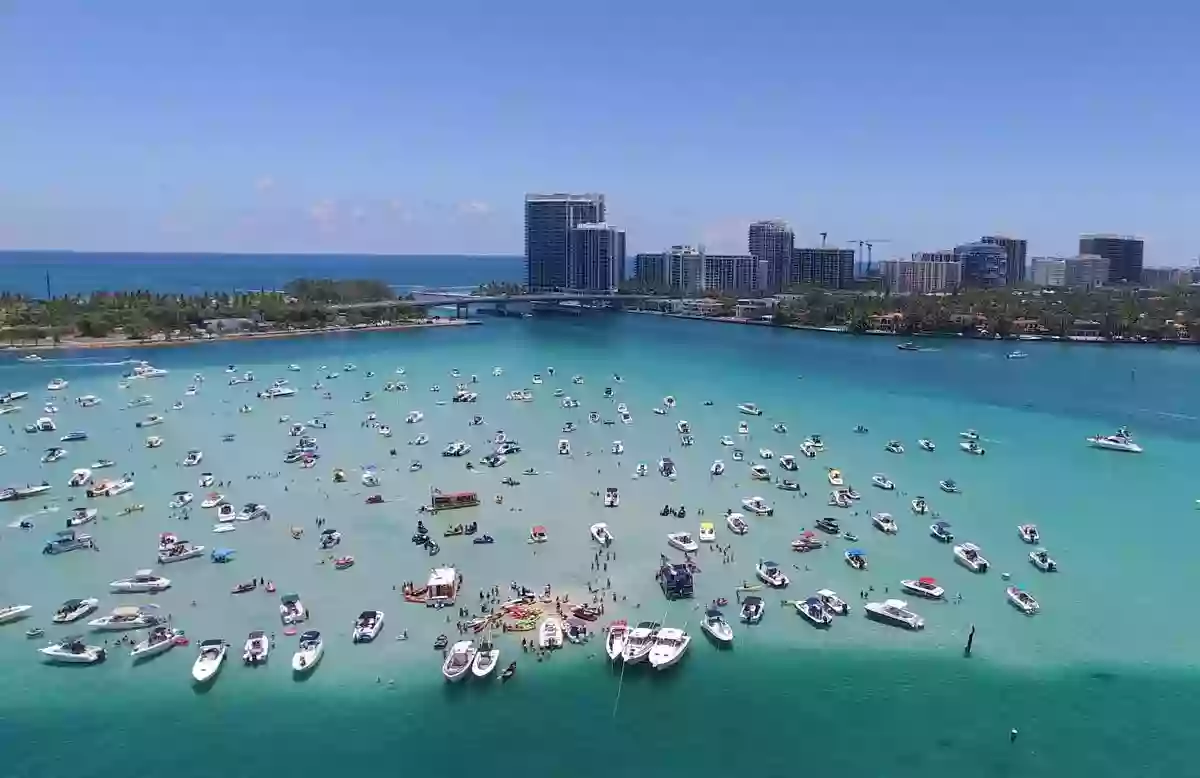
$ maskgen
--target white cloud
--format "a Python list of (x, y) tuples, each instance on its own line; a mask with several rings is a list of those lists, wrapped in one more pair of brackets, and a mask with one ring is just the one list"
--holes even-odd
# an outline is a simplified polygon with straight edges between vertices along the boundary
[(325, 199), (314, 204), (309, 208), (308, 213), (309, 219), (313, 222), (323, 231), (332, 231), (335, 229), (339, 214), (337, 203), (330, 199)]
[(482, 216), (490, 214), (493, 210), (490, 204), (482, 201), (464, 201), (458, 204), (457, 210), (460, 215), (469, 216)]

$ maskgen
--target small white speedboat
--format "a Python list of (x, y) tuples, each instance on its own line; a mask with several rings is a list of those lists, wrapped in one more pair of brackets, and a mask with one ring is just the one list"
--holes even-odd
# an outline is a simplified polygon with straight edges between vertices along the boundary
[(356, 643), (371, 642), (380, 634), (384, 621), (384, 613), (376, 610), (368, 610), (362, 612), (355, 623), (352, 636), (352, 642)]
[(927, 502), (922, 496), (918, 496), (911, 501), (911, 508), (913, 513), (917, 515), (926, 515), (929, 511), (929, 507)]
[(73, 471), (68, 483), (68, 487), (79, 487), (85, 485), (92, 477), (92, 470), (88, 468), (78, 468)]
[(742, 535), (748, 534), (749, 526), (742, 514), (734, 512), (727, 515), (726, 520), (727, 525), (733, 534)]
[(956, 561), (964, 567), (973, 572), (981, 573), (986, 572), (989, 568), (989, 563), (987, 559), (982, 556), (980, 548), (973, 543), (966, 543), (954, 546), (953, 551)]
[(689, 532), (674, 532), (667, 535), (668, 544), (675, 548), (685, 552), (690, 553), (698, 551), (699, 545), (693, 538)]
[(784, 588), (790, 583), (790, 579), (783, 572), (778, 563), (767, 560), (760, 560), (756, 566), (756, 575), (763, 583), (774, 588)]
[(797, 613), (803, 617), (815, 626), (823, 628), (831, 625), (833, 621), (833, 614), (828, 611), (821, 597), (815, 595), (802, 600), (797, 600), (792, 603)]
[(0, 606), (0, 624), (11, 623), (27, 617), (32, 609), (33, 605), (23, 604)]
[(713, 462), (710, 468), (710, 474), (714, 476), (718, 476), (723, 474), (725, 470), (725, 466), (722, 460), (717, 459)]
[(701, 628), (707, 634), (719, 645), (726, 645), (732, 643), (734, 636), (732, 628), (719, 609), (707, 609), (701, 622)]
[(473, 641), (467, 640), (457, 642), (453, 645), (447, 655), (442, 667), (442, 674), (446, 681), (453, 682), (459, 682), (468, 675), (471, 669), (476, 652)]
[(1022, 524), (1018, 526), (1019, 537), (1025, 542), (1032, 545), (1038, 545), (1041, 539), (1039, 531), (1036, 525), (1032, 524)]
[(758, 464), (754, 464), (750, 469), (750, 475), (753, 480), (767, 481), (771, 480), (771, 475), (768, 469), (764, 465)]
[(923, 450), (929, 452), (935, 451), (936, 447), (935, 443), (931, 440), (926, 438), (918, 439), (918, 446)]
[(204, 500), (200, 503), (200, 507), (204, 509), (209, 509), (217, 507), (223, 503), (225, 499), (224, 494), (213, 492), (207, 495)]
[(191, 467), (199, 465), (203, 459), (203, 452), (197, 449), (188, 451), (182, 463), (185, 467)]
[(94, 630), (103, 631), (122, 631), (155, 627), (163, 622), (164, 618), (155, 613), (144, 610), (137, 606), (123, 606), (114, 609), (111, 614), (89, 621), (88, 626)]
[(644, 661), (654, 646), (654, 640), (660, 625), (654, 622), (646, 621), (639, 623), (626, 634), (621, 656), (626, 664), (632, 664)]
[(834, 591), (827, 589), (821, 589), (816, 592), (817, 596), (821, 598), (825, 608), (832, 614), (843, 616), (848, 615), (850, 608), (850, 604), (838, 596)]
[(934, 578), (928, 577), (922, 577), (918, 579), (905, 579), (900, 581), (900, 585), (906, 591), (912, 594), (928, 599), (941, 600), (945, 594), (944, 588), (937, 584)]
[(80, 526), (95, 521), (98, 515), (98, 510), (94, 508), (81, 507), (73, 510), (66, 520), (66, 526), (69, 528)]
[(172, 494), (172, 500), (168, 503), (168, 507), (172, 509), (177, 509), (182, 508), (190, 504), (194, 499), (193, 493), (185, 491), (178, 491)]
[(647, 657), (649, 664), (656, 670), (664, 670), (677, 664), (685, 654), (691, 642), (691, 638), (686, 631), (677, 628), (663, 627), (658, 630), (654, 643)]
[(131, 658), (136, 661), (143, 661), (166, 652), (177, 645), (177, 638), (182, 634), (178, 631), (165, 626), (157, 626), (150, 630), (145, 639), (135, 644), (130, 653)]
[(611, 662), (621, 658), (622, 653), (629, 630), (628, 624), (624, 620), (620, 620), (609, 625), (607, 631), (605, 643), (606, 654)]
[(555, 616), (548, 616), (541, 621), (538, 628), (538, 643), (539, 647), (544, 649), (553, 648), (560, 648), (563, 643), (564, 632), (561, 620)]
[(960, 449), (966, 453), (977, 456), (983, 456), (987, 451), (975, 441), (966, 441), (961, 443), (960, 444)]
[(72, 599), (65, 602), (58, 608), (52, 617), (52, 621), (57, 624), (71, 623), (80, 619), (95, 611), (98, 607), (99, 602), (98, 598), (83, 598), (81, 599)]
[(898, 525), (890, 513), (882, 512), (872, 514), (872, 522), (877, 529), (887, 534), (898, 534)]
[(118, 593), (154, 593), (164, 591), (172, 585), (170, 579), (156, 575), (149, 569), (138, 570), (133, 577), (112, 581), (109, 586), (112, 591)]
[(471, 668), (472, 676), (479, 678), (485, 678), (495, 670), (500, 656), (500, 650), (489, 640), (482, 641), (475, 654)]
[(885, 490), (895, 490), (895, 483), (889, 479), (886, 475), (880, 474), (876, 474), (872, 476), (872, 484), (876, 487)]
[(1040, 606), (1036, 599), (1027, 592), (1015, 586), (1009, 586), (1006, 590), (1006, 595), (1008, 600), (1013, 606), (1026, 615), (1032, 615), (1037, 614), (1040, 610)]
[(84, 644), (82, 636), (73, 636), (64, 639), (58, 643), (39, 649), (40, 653), (48, 660), (52, 662), (68, 664), (93, 664), (103, 661), (106, 657), (106, 652), (103, 647)]
[(914, 612), (909, 610), (906, 601), (895, 599), (888, 599), (881, 603), (877, 602), (868, 602), (864, 607), (864, 612), (868, 618), (882, 623), (914, 630), (924, 629), (925, 624), (924, 619)]
[(292, 658), (292, 669), (295, 674), (306, 674), (316, 667), (323, 655), (323, 640), (319, 632), (314, 630), (309, 630), (300, 635), (298, 647)]
[(306, 609), (300, 599), (298, 594), (286, 594), (281, 597), (281, 602), (279, 609), (282, 622), (286, 625), (290, 625), (304, 622), (307, 618), (308, 614)]
[(223, 665), (227, 655), (228, 646), (222, 639), (208, 639), (201, 642), (199, 654), (192, 667), (192, 677), (196, 683), (204, 683), (213, 680)]
[(255, 630), (250, 632), (244, 645), (243, 662), (249, 665), (257, 665), (266, 663), (270, 650), (270, 641), (263, 630)]
[(611, 545), (614, 541), (614, 537), (606, 523), (601, 522), (591, 525), (590, 530), (590, 534), (594, 541), (605, 546)]
[(1056, 561), (1051, 557), (1045, 549), (1040, 548), (1029, 553), (1029, 558), (1032, 564), (1040, 570), (1044, 572), (1055, 572), (1058, 570)]
[(224, 502), (218, 503), (217, 521), (222, 523), (229, 522), (233, 522), (236, 518), (236, 511), (232, 504)]
[(774, 509), (761, 496), (753, 496), (742, 499), (742, 505), (744, 509), (758, 516), (769, 515), (774, 515)]

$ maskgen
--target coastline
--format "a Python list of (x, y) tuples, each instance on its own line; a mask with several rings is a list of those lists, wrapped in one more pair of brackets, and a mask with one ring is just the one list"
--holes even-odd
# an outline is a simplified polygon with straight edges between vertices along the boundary
[(210, 338), (196, 338), (153, 340), (134, 340), (110, 337), (80, 340), (65, 339), (57, 343), (3, 347), (2, 352), (29, 352), (75, 350), (97, 350), (101, 349), (170, 347), (252, 340), (285, 339), (364, 332), (383, 332), (483, 324), (478, 320), (438, 319), (380, 326), (342, 326), (317, 329), (302, 329), (217, 335)]

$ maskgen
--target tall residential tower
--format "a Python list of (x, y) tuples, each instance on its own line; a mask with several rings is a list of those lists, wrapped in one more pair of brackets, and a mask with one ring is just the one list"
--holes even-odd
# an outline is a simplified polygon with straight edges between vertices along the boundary
[(796, 281), (787, 277), (792, 260), (794, 244), (794, 233), (785, 221), (769, 220), (752, 223), (748, 231), (748, 250), (750, 255), (767, 266), (766, 290), (777, 291)]
[(569, 240), (569, 258), (568, 287), (578, 291), (615, 293), (625, 278), (626, 248), (626, 235), (624, 231), (604, 223), (578, 224), (571, 229)]
[(1107, 260), (1108, 264), (1107, 281), (1116, 284), (1138, 284), (1141, 280), (1144, 256), (1144, 240), (1135, 237), (1111, 235), (1082, 235), (1079, 241), (1079, 255), (1097, 255)]
[(602, 223), (605, 219), (605, 200), (602, 194), (580, 194), (556, 193), (552, 194), (527, 194), (525, 200), (525, 240), (526, 286), (530, 293), (544, 292), (567, 288), (572, 284), (570, 265), (570, 232), (577, 225)]

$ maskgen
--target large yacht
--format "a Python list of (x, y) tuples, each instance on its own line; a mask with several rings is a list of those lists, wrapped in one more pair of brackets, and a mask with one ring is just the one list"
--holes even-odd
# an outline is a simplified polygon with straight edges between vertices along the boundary
[(664, 670), (678, 663), (686, 652), (691, 642), (691, 637), (682, 629), (667, 627), (659, 629), (655, 637), (654, 643), (648, 655), (649, 664), (656, 670)]
[(83, 642), (82, 636), (72, 636), (64, 639), (58, 643), (39, 649), (39, 652), (51, 662), (75, 664), (94, 664), (102, 661), (107, 657), (104, 647), (88, 645)]
[(1127, 427), (1122, 427), (1116, 433), (1109, 435), (1098, 435), (1087, 438), (1089, 445), (1096, 448), (1128, 453), (1143, 453), (1144, 449), (1139, 444), (1135, 443), (1130, 432)]
[(155, 575), (151, 569), (144, 569), (136, 572), (134, 576), (110, 582), (110, 589), (115, 592), (124, 593), (151, 593), (163, 591), (171, 586), (170, 579)]
[(121, 631), (154, 627), (166, 620), (154, 613), (146, 611), (137, 606), (123, 606), (114, 609), (111, 614), (89, 621), (88, 626), (94, 630), (103, 631)]
[(925, 625), (924, 619), (914, 612), (910, 611), (905, 601), (896, 599), (888, 599), (881, 603), (877, 602), (869, 602), (863, 607), (868, 618), (882, 623), (914, 630), (922, 629)]
[(655, 638), (660, 627), (658, 623), (647, 621), (638, 623), (635, 628), (629, 632), (625, 640), (625, 644), (622, 650), (622, 658), (628, 664), (644, 661), (648, 656), (655, 644)]

